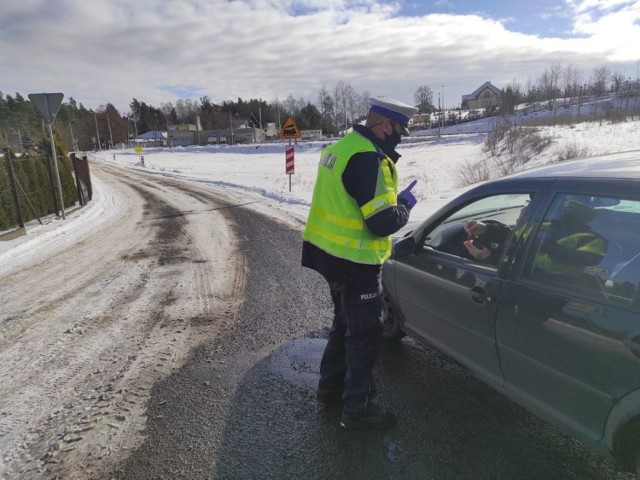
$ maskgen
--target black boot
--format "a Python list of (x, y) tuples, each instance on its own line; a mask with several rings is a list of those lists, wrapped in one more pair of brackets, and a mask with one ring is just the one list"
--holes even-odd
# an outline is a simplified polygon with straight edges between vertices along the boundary
[(343, 411), (340, 423), (341, 426), (346, 429), (387, 429), (395, 427), (397, 423), (395, 416), (391, 412), (386, 412), (376, 405), (372, 403), (367, 406), (366, 410), (360, 413), (352, 414)]

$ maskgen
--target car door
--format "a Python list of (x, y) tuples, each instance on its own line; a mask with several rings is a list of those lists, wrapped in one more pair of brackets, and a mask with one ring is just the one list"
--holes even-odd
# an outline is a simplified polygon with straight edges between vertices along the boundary
[[(528, 242), (527, 260), (520, 272), (505, 284), (499, 303), (497, 326), (498, 349), (505, 378), (505, 391), (544, 415), (559, 423), (584, 441), (595, 441), (602, 437), (608, 414), (617, 400), (640, 387), (640, 199), (636, 190), (620, 185), (596, 196), (574, 190), (560, 191), (550, 201), (545, 213)], [(571, 220), (570, 215), (583, 217), (580, 221)], [(587, 207), (573, 211), (577, 204)], [(562, 226), (560, 234), (553, 230)]]
[(502, 385), (502, 375), (495, 342), (496, 299), (500, 294), (503, 281), (498, 274), (497, 264), (481, 263), (470, 258), (463, 244), (467, 237), (463, 227), (466, 221), (474, 219), (488, 219), (513, 226), (530, 197), (528, 193), (496, 195), (476, 199), (460, 208), (456, 208), (435, 225), (430, 226), (419, 251), (399, 260), (395, 268), (396, 293), (405, 322), (404, 327), (464, 365), (485, 381), (497, 386)]

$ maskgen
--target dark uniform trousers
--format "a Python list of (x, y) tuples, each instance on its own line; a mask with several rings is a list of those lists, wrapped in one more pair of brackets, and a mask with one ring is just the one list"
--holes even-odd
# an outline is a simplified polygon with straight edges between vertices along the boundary
[(334, 305), (334, 319), (329, 334), (328, 342), (321, 361), (319, 388), (329, 391), (343, 392), (343, 410), (348, 413), (356, 413), (366, 410), (367, 404), (375, 397), (376, 389), (372, 371), (380, 350), (382, 339), (383, 298), (379, 271), (355, 280), (327, 280)]

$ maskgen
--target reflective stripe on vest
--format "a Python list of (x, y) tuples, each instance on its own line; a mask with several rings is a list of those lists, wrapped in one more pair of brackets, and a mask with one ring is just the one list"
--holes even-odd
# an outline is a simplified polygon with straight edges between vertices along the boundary
[(318, 175), (313, 194), (312, 204), (303, 238), (332, 255), (359, 263), (380, 264), (389, 257), (391, 250), (391, 236), (379, 237), (371, 234), (366, 227), (364, 221), (371, 216), (385, 209), (396, 205), (397, 177), (394, 164), (387, 156), (380, 160), (378, 177), (375, 197), (360, 209), (356, 202), (346, 191), (342, 182), (342, 175), (351, 156), (360, 152), (378, 152), (372, 142), (356, 132), (352, 132), (335, 144), (324, 149), (322, 153), (318, 169)]

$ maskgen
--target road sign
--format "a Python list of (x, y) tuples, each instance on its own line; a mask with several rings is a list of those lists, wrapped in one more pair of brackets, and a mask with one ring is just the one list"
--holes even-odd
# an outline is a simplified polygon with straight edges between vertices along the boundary
[(294, 158), (294, 146), (290, 145), (285, 147), (287, 148), (285, 150), (286, 154), (286, 174), (290, 175), (295, 173)]
[(63, 93), (43, 93), (39, 94), (27, 94), (30, 100), (46, 123), (50, 124), (54, 121), (64, 96)]
[(279, 136), (281, 138), (301, 138), (301, 133), (294, 121), (292, 117), (287, 117), (287, 118), (280, 131)]

